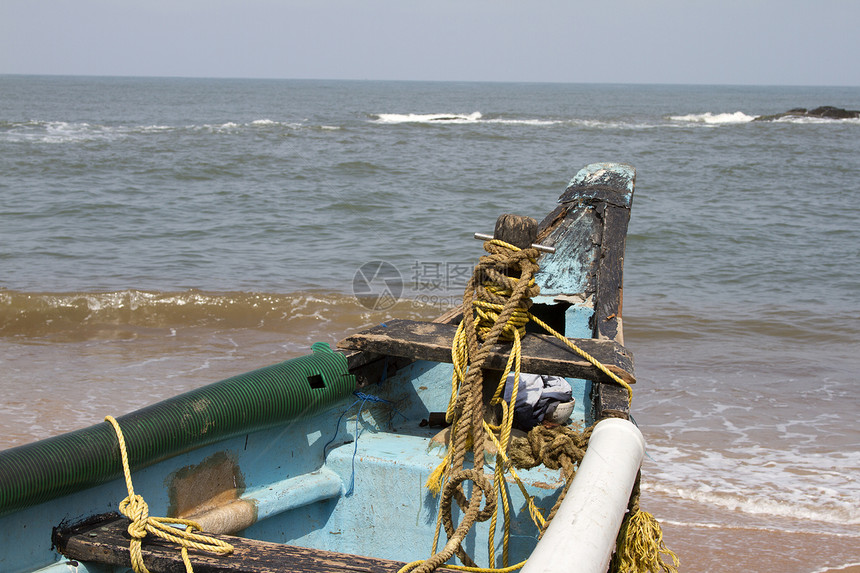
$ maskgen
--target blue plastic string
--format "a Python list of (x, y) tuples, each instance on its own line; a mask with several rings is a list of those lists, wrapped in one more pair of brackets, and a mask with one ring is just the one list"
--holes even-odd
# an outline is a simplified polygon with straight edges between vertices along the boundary
[(324, 459), (327, 455), (327, 450), (328, 446), (332, 444), (335, 440), (339, 432), (339, 427), (340, 423), (343, 418), (349, 411), (353, 406), (359, 402), (359, 399), (354, 402), (344, 410), (338, 419), (336, 426), (335, 432), (332, 438), (325, 444), (323, 452)]
[[(356, 418), (356, 423), (354, 435), (354, 450), (351, 463), (351, 474), (349, 487), (345, 493), (345, 497), (349, 497), (354, 493), (355, 479), (355, 461), (357, 454), (358, 439), (361, 433), (360, 420), (364, 405), (369, 402), (392, 404), (390, 401), (368, 394), (358, 391), (352, 393), (358, 398), (351, 405), (347, 407), (338, 419), (334, 435), (331, 440), (324, 445), (323, 453), (325, 458), (327, 449), (335, 440), (339, 432), (339, 427), (342, 419), (355, 405), (360, 403), (359, 409)], [(395, 413), (400, 414), (405, 420), (405, 416), (394, 407)]]

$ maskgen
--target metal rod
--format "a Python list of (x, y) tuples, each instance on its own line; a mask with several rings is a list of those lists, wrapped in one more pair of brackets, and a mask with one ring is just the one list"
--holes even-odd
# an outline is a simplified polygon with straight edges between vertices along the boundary
[[(548, 253), (553, 253), (557, 250), (555, 248), (538, 244), (532, 244), (531, 247), (537, 250)], [(474, 232), (474, 238), (480, 240), (492, 240), (496, 238), (491, 235)]]

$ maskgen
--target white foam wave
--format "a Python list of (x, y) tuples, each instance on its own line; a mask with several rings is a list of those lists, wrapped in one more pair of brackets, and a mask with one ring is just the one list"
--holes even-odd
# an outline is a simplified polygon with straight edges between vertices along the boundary
[(240, 133), (249, 129), (267, 129), (286, 129), (291, 130), (300, 129), (306, 126), (301, 123), (285, 122), (265, 118), (244, 122), (228, 121), (223, 123), (217, 124), (187, 125), (184, 129), (195, 131), (206, 131), (214, 133)]
[(101, 125), (95, 125), (85, 122), (47, 121), (34, 120), (9, 125), (2, 133), (3, 140), (14, 142), (33, 142), (54, 144), (59, 143), (72, 143), (99, 140), (114, 140), (125, 136), (127, 128)]
[(578, 127), (583, 127), (589, 129), (635, 130), (640, 130), (651, 129), (666, 126), (665, 122), (661, 123), (643, 121), (639, 122), (620, 120), (577, 119), (567, 122), (571, 125)]
[(148, 125), (146, 126), (141, 126), (140, 130), (145, 133), (162, 132), (171, 131), (175, 129), (175, 126), (157, 125)]
[(860, 470), (860, 452), (839, 452), (826, 454), (804, 453), (768, 449), (758, 446), (736, 447), (723, 451), (703, 450), (691, 451), (672, 446), (662, 446), (651, 444), (649, 454), (657, 463), (648, 469), (648, 479), (643, 488), (688, 500), (753, 515), (767, 515), (808, 520), (841, 525), (860, 525), (860, 487), (855, 478)]
[(279, 122), (264, 118), (245, 123), (230, 121), (218, 124), (205, 124), (178, 126), (156, 124), (140, 125), (104, 125), (85, 122), (47, 121), (36, 120), (6, 124), (0, 136), (4, 141), (56, 144), (78, 143), (94, 141), (114, 141), (139, 135), (156, 135), (169, 132), (185, 130), (194, 131), (206, 131), (216, 133), (236, 133), (247, 129), (274, 128), (295, 129), (302, 128), (301, 124)]
[(228, 132), (233, 131), (240, 127), (240, 124), (230, 121), (220, 124), (204, 124), (200, 126), (193, 126), (199, 129), (206, 131), (217, 132)]
[(396, 114), (390, 113), (376, 114), (376, 121), (380, 123), (396, 124), (399, 123), (475, 123), (483, 117), (481, 113), (477, 111), (469, 114), (449, 113), (417, 114), (413, 113), (405, 114)]
[(738, 124), (747, 123), (753, 121), (756, 116), (748, 115), (740, 111), (732, 113), (713, 113), (709, 112), (697, 114), (678, 115), (670, 116), (669, 120), (679, 122), (705, 124), (709, 125)]
[(447, 113), (421, 114), (416, 113), (404, 114), (373, 114), (373, 122), (383, 124), (402, 124), (406, 123), (427, 124), (437, 123), (444, 124), (479, 124), (532, 126), (539, 127), (564, 126), (594, 130), (643, 130), (666, 127), (682, 127), (692, 122), (698, 122), (702, 124), (713, 124), (734, 122), (738, 123), (752, 120), (753, 116), (730, 114), (715, 116), (711, 114), (700, 114), (696, 116), (674, 116), (668, 122), (664, 119), (659, 121), (618, 119), (582, 118), (545, 119), (537, 118), (485, 117), (480, 111), (469, 114)]
[(513, 125), (548, 126), (561, 124), (565, 121), (557, 120), (522, 119), (506, 119), (498, 118), (496, 119), (489, 119), (485, 121), (487, 123)]
[(299, 122), (285, 122), (268, 119), (258, 119), (245, 124), (240, 124), (241, 127), (262, 128), (283, 128), (293, 130), (308, 127), (312, 127)]
[(860, 525), (860, 517), (855, 509), (847, 501), (837, 505), (825, 503), (817, 504), (812, 500), (780, 500), (749, 491), (743, 493), (739, 492), (708, 491), (683, 487), (675, 487), (663, 484), (649, 484), (641, 489), (651, 491), (732, 511), (738, 511), (752, 515), (761, 515), (808, 520), (841, 525)]
[(860, 118), (846, 118), (842, 119), (818, 117), (794, 116), (787, 116), (773, 120), (774, 123), (812, 124), (856, 124), (860, 125)]
[(860, 567), (860, 561), (842, 564), (838, 566), (828, 566), (817, 569), (810, 573), (834, 573), (840, 571), (851, 569), (856, 567)]
[(515, 118), (501, 117), (485, 118), (481, 112), (474, 112), (469, 114), (449, 113), (419, 114), (415, 113), (405, 114), (375, 114), (375, 122), (388, 124), (417, 123), (428, 124), (433, 123), (456, 124), (483, 124), (506, 125), (518, 125), (544, 127), (558, 125), (577, 125), (598, 126), (611, 125), (595, 121), (594, 122), (564, 119)]
[(828, 532), (816, 531), (812, 531), (801, 529), (789, 529), (772, 527), (754, 526), (745, 525), (741, 526), (737, 525), (731, 525), (720, 523), (693, 522), (661, 519), (660, 523), (666, 525), (695, 528), (708, 529), (715, 529), (753, 531), (785, 534), (814, 535), (820, 535), (839, 538), (860, 538), (860, 533)]

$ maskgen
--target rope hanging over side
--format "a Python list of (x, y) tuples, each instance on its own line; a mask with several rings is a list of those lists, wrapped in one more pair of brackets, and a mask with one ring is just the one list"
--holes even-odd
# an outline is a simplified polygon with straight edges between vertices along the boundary
[[(676, 554), (667, 548), (663, 540), (662, 530), (658, 522), (650, 513), (642, 511), (639, 507), (640, 489), (640, 475), (637, 476), (628, 506), (628, 512), (623, 521), (616, 542), (616, 551), (610, 563), (610, 573), (678, 573), (680, 562)], [(666, 558), (672, 562), (667, 564)]]
[[(118, 422), (110, 415), (104, 419), (112, 425), (117, 435), (128, 496), (119, 503), (119, 511), (132, 521), (127, 529), (131, 539), (129, 549), (132, 567), (136, 573), (150, 573), (144, 563), (142, 553), (142, 540), (150, 534), (180, 545), (182, 558), (187, 573), (194, 573), (188, 554), (189, 548), (222, 555), (230, 555), (234, 550), (233, 546), (223, 541), (207, 536), (193, 533), (193, 530), (201, 530), (200, 526), (194, 521), (176, 518), (150, 517), (148, 507), (141, 495), (135, 495), (132, 483), (125, 440)], [(186, 525), (184, 532), (169, 524)]]

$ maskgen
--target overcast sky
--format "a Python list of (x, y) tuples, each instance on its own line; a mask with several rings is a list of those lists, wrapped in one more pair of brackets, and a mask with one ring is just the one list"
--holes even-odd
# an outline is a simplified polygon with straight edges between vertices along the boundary
[(0, 73), (93, 75), (285, 78), (727, 84), (860, 86), (860, 0), (845, 0), (458, 0), (0, 0)]

